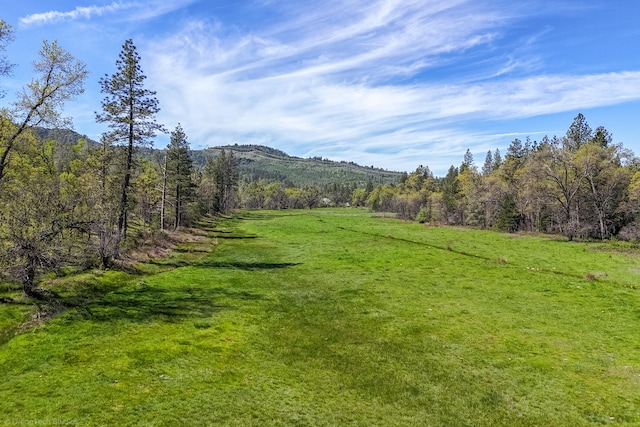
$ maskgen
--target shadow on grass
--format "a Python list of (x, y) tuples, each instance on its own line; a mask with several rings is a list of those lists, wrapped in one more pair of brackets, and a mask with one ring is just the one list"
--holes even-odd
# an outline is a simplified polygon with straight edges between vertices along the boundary
[(177, 248), (173, 249), (173, 252), (180, 253), (210, 253), (211, 251), (212, 250), (203, 249), (199, 249), (181, 248)]
[(188, 286), (177, 288), (165, 288), (153, 286), (140, 285), (139, 288), (123, 290), (110, 293), (102, 298), (84, 303), (77, 301), (68, 301), (69, 306), (75, 308), (76, 315), (71, 315), (70, 320), (77, 318), (111, 322), (121, 320), (128, 320), (138, 322), (157, 320), (168, 322), (178, 322), (191, 318), (205, 318), (224, 310), (238, 310), (234, 300), (239, 304), (243, 301), (262, 299), (262, 295), (244, 291), (236, 291), (223, 288), (212, 288)]
[[(158, 266), (176, 268), (189, 266), (193, 264), (186, 261), (175, 259), (165, 258), (167, 259), (153, 259), (144, 263), (147, 264), (154, 265)], [(134, 271), (128, 271), (128, 273), (133, 274), (139, 271), (141, 275), (146, 275), (143, 270), (138, 269)]]
[(249, 271), (281, 269), (300, 265), (300, 263), (266, 263), (258, 262), (254, 263), (242, 262), (228, 262), (206, 261), (194, 265), (194, 266), (204, 268), (227, 269), (235, 269)]
[(243, 219), (260, 220), (270, 220), (275, 218), (278, 216), (273, 214), (260, 212), (249, 212), (251, 213), (247, 213), (244, 217), (238, 217)]
[[(78, 299), (65, 301), (65, 305), (75, 308), (77, 315), (84, 319), (89, 319), (101, 321), (111, 321), (124, 319), (141, 322), (152, 320), (159, 320), (171, 322), (177, 322), (190, 318), (205, 318), (223, 310), (236, 310), (243, 302), (263, 299), (262, 295), (246, 291), (236, 290), (219, 287), (208, 287), (188, 285), (180, 285), (167, 287), (148, 285), (143, 281), (133, 287), (113, 291), (96, 298), (83, 301)], [(248, 271), (282, 269), (299, 265), (298, 263), (230, 262), (205, 261), (200, 263), (187, 264), (195, 267), (217, 269), (235, 269)]]

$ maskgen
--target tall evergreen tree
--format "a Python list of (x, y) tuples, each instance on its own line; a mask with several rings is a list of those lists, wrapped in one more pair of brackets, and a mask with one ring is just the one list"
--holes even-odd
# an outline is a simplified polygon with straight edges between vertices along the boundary
[(486, 176), (487, 175), (491, 174), (491, 173), (493, 169), (493, 156), (491, 151), (489, 150), (485, 158), (485, 161), (482, 168), (482, 174)]
[(598, 126), (593, 136), (590, 141), (590, 142), (595, 144), (601, 147), (605, 148), (612, 144), (613, 136), (602, 126)]
[(499, 149), (496, 149), (494, 154), (493, 157), (493, 161), (492, 170), (494, 171), (498, 169), (502, 166), (502, 157)]
[[(202, 201), (206, 204), (206, 210), (210, 213), (224, 213), (229, 211), (235, 207), (239, 178), (238, 166), (232, 152), (223, 149), (215, 159), (211, 158), (207, 159), (203, 172), (203, 188), (208, 188), (209, 190)], [(204, 192), (200, 191), (201, 195)]]
[(571, 151), (577, 151), (580, 147), (589, 142), (592, 137), (592, 130), (586, 120), (585, 116), (580, 112), (574, 119), (567, 132), (564, 141), (566, 147)]
[(459, 172), (458, 168), (457, 168), (452, 165), (449, 169), (447, 175), (442, 180), (440, 184), (440, 189), (442, 193), (442, 197), (443, 205), (445, 210), (444, 215), (448, 222), (454, 224), (462, 224), (462, 214), (459, 209), (460, 193), (460, 183), (458, 178)]
[(167, 153), (166, 170), (168, 185), (172, 190), (174, 198), (173, 202), (174, 212), (174, 230), (178, 228), (182, 223), (185, 206), (185, 202), (190, 194), (191, 190), (191, 176), (193, 169), (193, 165), (190, 153), (187, 137), (179, 123), (171, 133), (170, 142), (167, 148)]
[(475, 172), (476, 168), (472, 153), (471, 153), (470, 149), (467, 149), (464, 155), (463, 162), (460, 168), (461, 173), (465, 171), (465, 170), (469, 170)]
[(158, 131), (165, 132), (164, 127), (156, 122), (155, 116), (159, 111), (158, 101), (155, 97), (156, 92), (144, 88), (144, 81), (146, 77), (143, 73), (140, 66), (140, 57), (132, 40), (128, 39), (124, 44), (116, 62), (117, 72), (110, 76), (106, 75), (100, 79), (101, 90), (106, 96), (102, 102), (103, 114), (96, 113), (96, 121), (108, 123), (111, 130), (107, 135), (110, 140), (126, 145), (126, 156), (119, 208), (119, 215), (117, 227), (119, 239), (126, 238), (129, 188), (134, 167), (134, 151), (136, 147), (147, 144), (151, 144), (150, 139), (154, 137)]

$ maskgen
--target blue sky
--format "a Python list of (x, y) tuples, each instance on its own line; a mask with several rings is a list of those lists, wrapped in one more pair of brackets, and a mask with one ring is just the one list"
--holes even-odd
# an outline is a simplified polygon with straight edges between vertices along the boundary
[[(11, 78), (1, 78), (0, 88), (7, 92), (0, 104), (9, 105), (17, 91), (32, 78), (31, 65), (44, 39), (54, 40), (89, 66), (85, 93), (65, 109), (74, 118), (75, 130), (97, 140), (106, 127), (95, 123), (94, 112), (101, 108), (100, 77), (115, 72), (115, 62), (124, 40), (132, 37), (140, 54), (148, 88), (156, 91), (161, 109), (157, 119), (170, 130), (181, 123), (193, 148), (239, 143), (264, 144), (300, 157), (317, 156), (409, 172), (424, 164), (442, 177), (450, 164), (459, 165), (467, 148), (480, 166), (488, 150), (500, 149), (504, 153), (513, 138), (540, 140), (544, 134), (563, 136), (575, 116), (582, 112), (593, 129), (604, 125), (618, 142), (640, 154), (640, 2), (628, 0), (508, 0), (346, 0), (342, 1), (204, 0), (22, 0), (3, 3), (0, 17), (14, 26), (16, 39), (7, 48), (8, 59), (17, 65)], [(154, 146), (164, 148), (169, 138), (159, 135)]]

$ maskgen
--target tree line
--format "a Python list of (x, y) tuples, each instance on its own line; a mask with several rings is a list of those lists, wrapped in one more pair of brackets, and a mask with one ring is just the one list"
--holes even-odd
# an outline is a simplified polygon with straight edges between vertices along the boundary
[[(375, 211), (395, 212), (402, 219), (511, 231), (521, 230), (564, 234), (567, 238), (640, 239), (640, 161), (620, 144), (614, 144), (611, 134), (602, 126), (592, 130), (582, 113), (577, 116), (564, 136), (545, 137), (540, 141), (513, 139), (503, 158), (499, 150), (489, 151), (480, 169), (468, 149), (460, 166), (451, 166), (445, 177), (437, 178), (426, 165), (402, 176), (398, 184), (346, 183), (295, 186), (283, 179), (250, 174), (241, 178), (232, 149), (207, 158), (203, 167), (194, 167), (187, 134), (179, 123), (170, 132), (154, 118), (161, 109), (155, 92), (146, 87), (139, 54), (132, 40), (126, 40), (115, 63), (115, 72), (99, 79), (103, 99), (95, 120), (108, 126), (97, 147), (82, 139), (64, 147), (54, 140), (38, 137), (40, 127), (67, 129), (71, 122), (62, 115), (65, 103), (83, 93), (87, 72), (85, 64), (53, 42), (44, 41), (34, 65), (34, 77), (7, 107), (0, 110), (0, 275), (20, 282), (26, 296), (42, 297), (36, 283), (42, 274), (69, 266), (108, 268), (141, 239), (196, 222), (202, 215), (226, 213), (233, 209), (310, 209), (322, 206), (365, 206)], [(9, 75), (13, 66), (2, 52), (13, 37), (13, 29), (0, 19), (0, 77)], [(148, 150), (158, 133), (170, 133), (170, 142), (164, 150)]]
[(612, 134), (603, 126), (592, 129), (583, 114), (577, 114), (564, 136), (545, 136), (539, 141), (513, 139), (503, 157), (499, 149), (487, 152), (482, 166), (476, 165), (471, 151), (467, 150), (459, 167), (452, 165), (444, 177), (435, 177), (428, 166), (420, 166), (412, 173), (405, 173), (397, 184), (382, 184), (375, 186), (370, 182), (364, 187), (347, 183), (297, 188), (281, 182), (264, 179), (244, 181), (238, 194), (240, 206), (251, 209), (309, 208), (321, 206), (365, 206), (374, 211), (395, 213), (402, 219), (438, 224), (461, 225), (512, 232), (525, 231), (560, 234), (571, 240), (575, 238), (604, 240), (612, 237), (628, 240), (640, 240), (640, 160), (620, 143), (614, 144)]
[(621, 144), (614, 144), (612, 136), (602, 125), (592, 130), (583, 114), (577, 114), (564, 136), (543, 137), (540, 141), (513, 139), (503, 157), (499, 150), (487, 152), (484, 162), (480, 168), (475, 164), (472, 153), (468, 149), (460, 166), (451, 166), (444, 178), (435, 178), (428, 167), (419, 167), (413, 173), (405, 175), (397, 186), (385, 185), (377, 187), (367, 195), (366, 204), (375, 210), (393, 211), (403, 218), (444, 224), (463, 225), (514, 232), (521, 230), (565, 235), (569, 239), (607, 239), (614, 237), (631, 240), (640, 238), (640, 160)]
[[(238, 178), (236, 163), (231, 152), (209, 159), (202, 170), (194, 170), (187, 136), (179, 123), (170, 134), (170, 141), (165, 150), (155, 152), (155, 159), (138, 157), (138, 149), (151, 146), (155, 135), (168, 131), (154, 119), (160, 108), (155, 92), (145, 87), (145, 76), (140, 66), (140, 57), (132, 40), (126, 40), (116, 61), (114, 74), (101, 77), (102, 111), (95, 113), (96, 122), (107, 124), (109, 130), (102, 135), (99, 147), (94, 147), (82, 138), (61, 156), (60, 142), (38, 138), (38, 128), (69, 128), (72, 122), (63, 116), (64, 104), (83, 93), (87, 72), (86, 65), (54, 42), (44, 41), (33, 67), (35, 78), (18, 93), (11, 105), (0, 110), (0, 272), (4, 277), (21, 282), (25, 296), (42, 297), (42, 290), (37, 288), (37, 280), (42, 274), (69, 266), (110, 268), (128, 246), (134, 245), (140, 236), (189, 224), (202, 215), (225, 212), (234, 207)], [(2, 52), (14, 36), (12, 27), (0, 19), (0, 77), (10, 75), (13, 66)]]

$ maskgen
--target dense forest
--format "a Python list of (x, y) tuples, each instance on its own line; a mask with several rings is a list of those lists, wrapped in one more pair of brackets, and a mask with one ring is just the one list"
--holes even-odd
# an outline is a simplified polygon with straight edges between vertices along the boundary
[[(86, 66), (55, 43), (44, 42), (34, 67), (35, 77), (0, 114), (0, 267), (5, 278), (21, 282), (26, 296), (42, 297), (36, 285), (41, 274), (68, 266), (109, 268), (143, 237), (190, 225), (204, 215), (224, 214), (234, 209), (309, 209), (321, 206), (366, 206), (375, 211), (395, 212), (403, 219), (513, 231), (522, 230), (564, 234), (567, 238), (634, 239), (640, 238), (640, 161), (620, 144), (614, 144), (611, 134), (602, 126), (592, 130), (582, 113), (576, 117), (564, 136), (512, 142), (503, 157), (499, 151), (488, 152), (480, 169), (468, 150), (459, 168), (452, 165), (445, 177), (436, 178), (426, 166), (419, 166), (411, 175), (320, 159), (297, 159), (271, 148), (248, 146), (230, 146), (192, 152), (184, 129), (177, 123), (170, 132), (154, 118), (160, 109), (155, 92), (147, 88), (134, 42), (127, 39), (115, 64), (115, 73), (99, 79), (103, 94), (102, 109), (94, 118), (109, 128), (98, 143), (82, 138), (69, 140), (69, 131), (57, 134), (50, 129), (67, 129), (71, 123), (63, 117), (64, 104), (82, 93), (87, 73)], [(0, 20), (0, 52), (13, 36), (12, 28)], [(171, 133), (168, 147), (151, 149), (156, 134)], [(13, 65), (4, 57), (0, 57), (0, 75), (8, 75)], [(269, 166), (253, 157), (237, 158), (238, 153), (259, 153)], [(313, 179), (302, 179), (305, 170), (315, 174)], [(286, 161), (289, 169), (280, 167)]]

